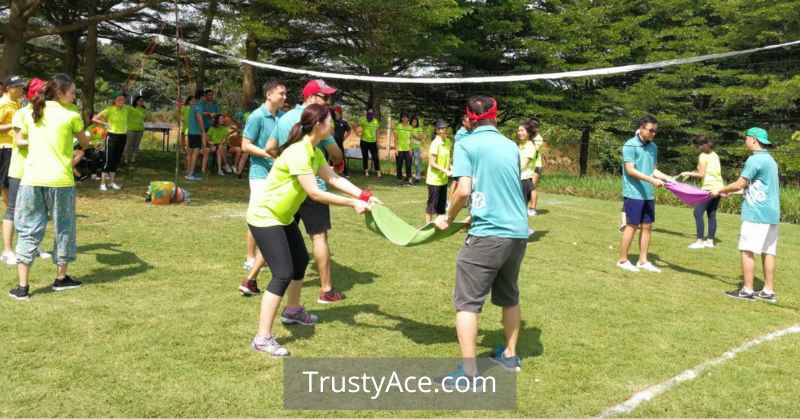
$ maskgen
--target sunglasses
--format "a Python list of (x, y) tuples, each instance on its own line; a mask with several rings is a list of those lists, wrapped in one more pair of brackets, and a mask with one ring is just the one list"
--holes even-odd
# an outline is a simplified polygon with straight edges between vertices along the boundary
[(648, 128), (650, 129), (645, 129), (645, 131), (647, 131), (651, 133), (655, 134), (657, 133), (657, 129), (653, 128)]

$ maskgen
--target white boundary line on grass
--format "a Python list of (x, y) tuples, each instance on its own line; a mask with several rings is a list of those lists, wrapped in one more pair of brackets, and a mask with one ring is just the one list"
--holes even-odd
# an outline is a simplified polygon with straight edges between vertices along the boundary
[(706, 370), (712, 367), (726, 362), (734, 358), (740, 353), (766, 342), (772, 341), (787, 335), (800, 333), (800, 323), (750, 340), (739, 346), (724, 353), (718, 357), (702, 363), (690, 369), (686, 370), (664, 382), (649, 387), (636, 393), (624, 402), (609, 408), (595, 417), (600, 418), (606, 418), (621, 414), (626, 414), (631, 412), (636, 409), (639, 405), (656, 397), (668, 391), (677, 385), (683, 382), (692, 380), (698, 377)]

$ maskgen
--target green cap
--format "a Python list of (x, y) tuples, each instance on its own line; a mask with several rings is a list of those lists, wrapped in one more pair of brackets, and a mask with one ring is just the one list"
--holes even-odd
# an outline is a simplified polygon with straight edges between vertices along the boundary
[(769, 145), (772, 143), (768, 139), (768, 134), (766, 130), (756, 127), (754, 127), (747, 130), (745, 134), (747, 137), (751, 137), (756, 139), (761, 144)]

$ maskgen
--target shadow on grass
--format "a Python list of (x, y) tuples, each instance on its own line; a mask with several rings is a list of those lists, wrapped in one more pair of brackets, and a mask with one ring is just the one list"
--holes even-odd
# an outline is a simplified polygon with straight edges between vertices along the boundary
[[(331, 276), (334, 289), (341, 291), (346, 291), (350, 290), (356, 285), (361, 285), (372, 284), (379, 275), (371, 272), (363, 272), (357, 271), (349, 267), (338, 263), (332, 259), (331, 262)], [(318, 276), (314, 279), (304, 281), (304, 288), (309, 287), (320, 288), (320, 280)], [(316, 273), (316, 265), (312, 263), (313, 268)]]
[[(104, 266), (96, 269), (76, 279), (80, 280), (84, 285), (100, 284), (110, 282), (115, 282), (128, 277), (134, 276), (152, 269), (152, 266), (133, 253), (119, 248), (121, 245), (117, 243), (97, 243), (78, 247), (78, 255), (95, 255), (96, 261)], [(53, 292), (52, 287), (47, 287), (32, 292), (31, 295), (38, 294), (45, 294)], [(116, 267), (124, 267), (120, 269)]]
[[(714, 275), (707, 272), (682, 266), (661, 258), (658, 254), (650, 253), (649, 258), (654, 264), (659, 265), (666, 266), (666, 268), (677, 272), (689, 274), (708, 278), (730, 285), (736, 285), (736, 282), (727, 279), (718, 275)], [(631, 260), (638, 260), (638, 254), (631, 254)]]
[[(430, 345), (450, 343), (457, 346), (457, 340), (455, 327), (451, 325), (446, 326), (425, 323), (420, 321), (382, 311), (377, 304), (359, 304), (347, 306), (338, 306), (319, 312), (321, 324), (332, 322), (340, 322), (355, 327), (367, 329), (377, 329), (395, 332), (399, 331), (404, 337), (417, 344), (424, 345)], [(524, 320), (521, 326), (518, 349), (519, 356), (523, 358), (540, 356), (545, 352), (541, 340), (541, 330), (535, 327), (526, 327)], [(479, 333), (478, 348), (493, 350), (504, 342), (504, 333), (502, 328), (487, 331), (484, 327)], [(396, 323), (392, 325), (372, 324), (366, 321), (356, 320), (356, 316), (365, 314), (373, 316)], [(301, 336), (296, 337), (293, 330), (290, 341), (309, 337)], [(302, 332), (301, 328), (296, 331)]]
[(545, 215), (551, 212), (550, 211), (546, 209), (537, 209), (537, 216), (544, 215)]

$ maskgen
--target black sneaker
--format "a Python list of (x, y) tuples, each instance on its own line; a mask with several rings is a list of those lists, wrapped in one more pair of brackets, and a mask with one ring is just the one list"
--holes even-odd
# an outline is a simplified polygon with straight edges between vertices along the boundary
[(70, 289), (79, 288), (83, 284), (79, 281), (74, 280), (68, 275), (60, 280), (56, 279), (51, 287), (55, 291), (61, 291)]
[(742, 300), (750, 301), (754, 301), (755, 295), (755, 293), (751, 292), (744, 292), (743, 289), (739, 289), (731, 291), (725, 292), (726, 295), (730, 297)]
[(771, 303), (777, 303), (777, 298), (775, 294), (776, 293), (767, 293), (762, 290), (755, 294), (755, 298)]
[(27, 300), (30, 298), (29, 291), (29, 286), (21, 287), (23, 286), (18, 286), (13, 289), (9, 291), (9, 296), (17, 300)]

